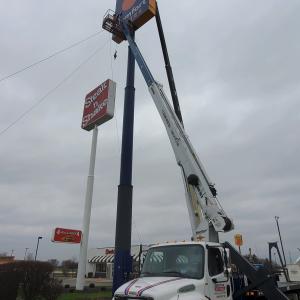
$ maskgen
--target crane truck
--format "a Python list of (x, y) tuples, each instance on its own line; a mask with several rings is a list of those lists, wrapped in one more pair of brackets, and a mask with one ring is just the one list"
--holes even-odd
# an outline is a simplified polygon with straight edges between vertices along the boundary
[[(182, 125), (169, 102), (161, 84), (155, 80), (146, 63), (136, 43), (132, 37), (133, 25), (120, 15), (108, 12), (103, 21), (103, 28), (121, 39), (126, 39), (148, 87), (149, 91), (165, 127), (178, 165), (181, 170), (185, 188), (186, 200), (192, 231), (192, 241), (186, 242), (161, 244), (152, 246), (148, 251), (143, 265), (140, 277), (126, 283), (117, 289), (114, 294), (114, 300), (142, 299), (147, 300), (215, 300), (219, 299), (230, 300), (235, 299), (258, 285), (267, 299), (278, 300), (288, 299), (277, 286), (272, 276), (264, 269), (258, 270), (253, 266), (228, 242), (220, 243), (219, 238), (219, 233), (232, 231), (234, 227), (232, 221), (227, 215), (218, 200), (216, 188), (208, 176), (193, 147)], [(231, 270), (229, 261), (237, 266), (251, 281), (251, 285), (242, 290), (236, 291), (233, 284)]]

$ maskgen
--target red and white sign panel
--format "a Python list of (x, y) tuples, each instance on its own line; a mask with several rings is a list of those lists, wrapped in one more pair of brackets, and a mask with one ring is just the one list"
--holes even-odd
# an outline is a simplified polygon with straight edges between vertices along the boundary
[(55, 228), (53, 232), (52, 238), (52, 242), (62, 243), (66, 243), (77, 244), (81, 242), (82, 233), (83, 232), (79, 230), (60, 228)]
[(88, 131), (92, 130), (96, 126), (100, 125), (109, 120), (113, 118), (114, 114), (115, 100), (116, 88), (116, 84), (113, 80), (108, 79), (92, 91), (86, 95), (83, 113), (82, 124), (82, 128)]

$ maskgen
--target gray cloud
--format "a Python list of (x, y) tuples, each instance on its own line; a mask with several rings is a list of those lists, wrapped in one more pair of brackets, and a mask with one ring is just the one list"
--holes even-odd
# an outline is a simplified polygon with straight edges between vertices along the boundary
[[(244, 252), (250, 247), (261, 256), (266, 255), (267, 241), (278, 240), (274, 216), (279, 215), (284, 241), (293, 258), (297, 256), (298, 239), (299, 151), (298, 129), (300, 119), (299, 108), (299, 2), (292, 0), (284, 3), (280, 1), (205, 1), (201, 3), (195, 0), (178, 4), (167, 0), (159, 3), (187, 132), (210, 176), (216, 182), (220, 200), (229, 215), (233, 217), (236, 227), (236, 231), (223, 237), (232, 241), (233, 233), (242, 232), (245, 241)], [(39, 253), (41, 259), (55, 258), (63, 259), (78, 255), (78, 246), (59, 245), (50, 243), (51, 230), (56, 226), (81, 228), (91, 135), (80, 129), (84, 97), (94, 87), (112, 75), (110, 51), (118, 50), (118, 59), (112, 62), (114, 79), (118, 83), (115, 119), (99, 128), (99, 138), (90, 240), (90, 245), (100, 247), (114, 244), (116, 204), (119, 173), (124, 88), (126, 72), (127, 44), (109, 44), (109, 33), (104, 33), (86, 43), (0, 84), (1, 105), (0, 130), (4, 128), (31, 105), (37, 101), (71, 72), (97, 48), (108, 42), (104, 48), (65, 83), (15, 126), (1, 136), (0, 209), (0, 252), (14, 250), (18, 258), (22, 258), (26, 247), (33, 253), (38, 235), (44, 236)], [(133, 178), (134, 184), (134, 218), (132, 239), (134, 243), (189, 239), (191, 235), (181, 176), (161, 121), (150, 98), (142, 77), (137, 68), (136, 85), (136, 105)], [(0, 78), (99, 30), (105, 10), (115, 5), (110, 1), (76, 1), (41, 3), (15, 0), (8, 3), (0, 2), (1, 65)], [(168, 89), (155, 23), (151, 21), (137, 32), (136, 38), (155, 77)]]

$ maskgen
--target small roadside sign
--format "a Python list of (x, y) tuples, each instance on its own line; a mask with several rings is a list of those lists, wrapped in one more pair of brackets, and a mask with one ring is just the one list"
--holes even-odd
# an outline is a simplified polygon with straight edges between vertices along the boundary
[(236, 234), (234, 237), (236, 247), (237, 246), (239, 246), (239, 247), (243, 245), (243, 239), (241, 234)]
[(55, 228), (53, 232), (52, 238), (51, 240), (52, 242), (61, 243), (78, 244), (81, 242), (82, 232), (79, 230), (70, 229), (62, 228)]

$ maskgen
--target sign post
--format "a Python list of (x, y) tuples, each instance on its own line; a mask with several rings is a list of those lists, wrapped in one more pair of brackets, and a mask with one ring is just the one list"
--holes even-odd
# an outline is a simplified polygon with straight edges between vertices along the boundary
[(115, 95), (116, 85), (112, 80), (107, 80), (87, 95), (85, 101), (82, 123), (82, 128), (89, 131), (93, 129), (92, 142), (89, 167), (89, 171), (87, 179), (87, 183), (83, 221), (83, 234), (81, 242), (76, 285), (76, 290), (84, 290), (84, 282), (86, 270), (87, 251), (89, 235), (90, 222), (92, 199), (93, 195), (94, 175), (96, 155), (97, 143), (98, 130), (97, 126), (109, 120), (113, 117), (114, 111)]
[[(127, 78), (124, 101), (123, 124), (122, 146), (121, 157), (120, 182), (118, 189), (118, 198), (115, 243), (114, 267), (113, 284), (112, 291), (114, 295), (115, 290), (129, 279), (132, 271), (132, 258), (130, 253), (131, 243), (132, 209), (132, 196), (133, 192), (132, 179), (133, 136), (134, 122), (135, 86), (134, 88), (135, 74), (135, 58), (129, 46), (128, 51)], [(103, 19), (102, 28), (112, 33), (112, 38), (116, 43), (120, 43), (126, 39), (123, 31), (122, 24), (130, 22), (131, 37), (134, 41), (135, 31), (149, 21), (156, 13), (156, 0), (116, 0), (116, 7), (115, 14), (109, 11)]]
[(128, 275), (131, 271), (132, 267), (131, 254), (130, 255), (131, 243), (132, 209), (132, 194), (133, 190), (132, 181), (132, 168), (133, 146), (134, 116), (135, 94), (134, 82), (135, 68), (135, 59), (129, 47), (128, 49), (127, 82), (126, 84), (125, 93), (123, 119), (122, 147), (121, 154), (120, 183), (118, 187), (117, 209), (115, 243), (114, 268), (113, 283), (112, 292), (114, 293), (118, 287), (119, 287), (128, 280)]
[(89, 171), (87, 179), (87, 183), (86, 192), (84, 212), (83, 221), (83, 237), (80, 248), (80, 254), (78, 268), (76, 286), (76, 290), (84, 290), (84, 282), (86, 267), (87, 250), (88, 244), (89, 233), (90, 221), (91, 209), (93, 192), (94, 176), (95, 162), (96, 156), (97, 140), (98, 130), (96, 125), (93, 130), (92, 142), (90, 160)]

